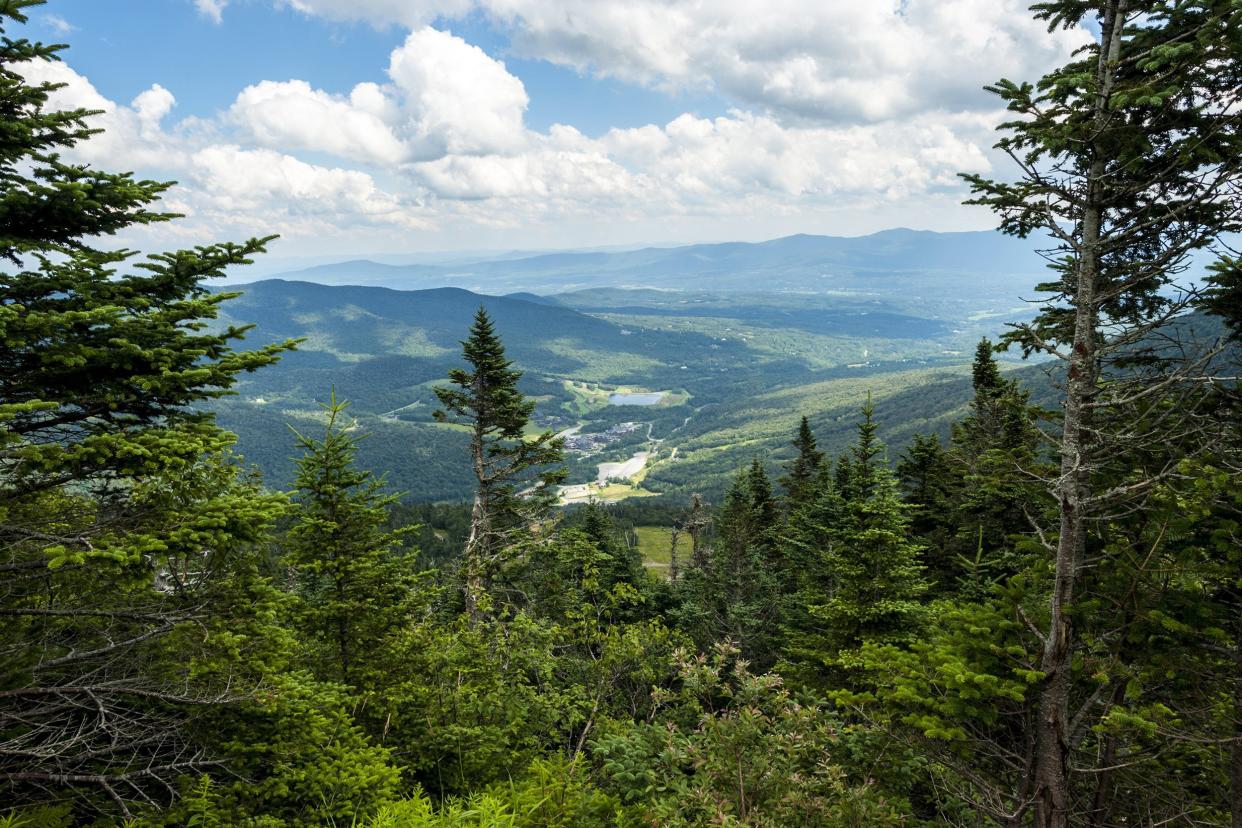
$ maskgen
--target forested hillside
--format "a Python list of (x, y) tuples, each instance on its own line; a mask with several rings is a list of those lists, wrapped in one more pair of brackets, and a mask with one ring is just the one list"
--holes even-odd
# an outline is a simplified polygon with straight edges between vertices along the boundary
[[(741, 300), (697, 284), (670, 295), (617, 284), (545, 297), (263, 281), (235, 290), (212, 285), (264, 254), (271, 237), (144, 255), (105, 245), (113, 234), (184, 220), (161, 206), (171, 186), (65, 159), (92, 136), (89, 111), (53, 108), (55, 85), (27, 80), (29, 66), (63, 51), (20, 36), (36, 0), (0, 0), (0, 494), (0, 826), (477, 828), (986, 826), (1043, 828), (1242, 825), (1242, 269), (1226, 243), (1242, 230), (1242, 9), (1235, 0), (1043, 2), (1032, 9), (1037, 24), (1064, 28), (1091, 17), (1100, 34), (1039, 82), (989, 86), (1015, 119), (999, 129), (1013, 179), (966, 176), (973, 202), (995, 211), (1004, 234), (1048, 240), (1040, 303), (998, 336), (964, 292), (939, 305), (773, 293)], [(611, 254), (618, 270), (683, 266), (692, 277), (743, 271), (755, 246)], [(793, 237), (774, 246), (853, 268), (860, 250), (907, 256), (910, 232), (850, 241)], [(582, 263), (551, 256), (523, 267), (571, 270)]]
[[(576, 426), (584, 433), (599, 433), (621, 422), (637, 421), (660, 443), (642, 491), (648, 494), (723, 493), (735, 467), (758, 454), (769, 456), (773, 468), (787, 456), (786, 433), (802, 412), (812, 416), (831, 450), (844, 449), (857, 403), (869, 392), (887, 415), (886, 437), (898, 449), (918, 430), (947, 431), (948, 418), (969, 400), (964, 364), (977, 336), (997, 330), (996, 320), (950, 321), (875, 311), (876, 303), (797, 303), (773, 293), (736, 299), (698, 294), (610, 295), (635, 304), (622, 307), (595, 304), (576, 310), (581, 294), (547, 301), (531, 295), (492, 297), (454, 289), (403, 291), (270, 280), (247, 285), (222, 310), (221, 323), (258, 326), (247, 334), (248, 345), (298, 339), (298, 348), (270, 370), (239, 378), (236, 395), (216, 405), (221, 425), (239, 435), (239, 451), (277, 486), (292, 481), (294, 438), (287, 425), (314, 421), (331, 390), (352, 402), (352, 414), (377, 437), (360, 444), (360, 463), (372, 471), (386, 471), (393, 489), (412, 501), (463, 500), (472, 484), (458, 462), (465, 438), (434, 423), (434, 387), (457, 361), (458, 341), (477, 307), (487, 307), (523, 374), (522, 391), (538, 400), (535, 421), (558, 431)], [(609, 406), (606, 392), (624, 389), (673, 392), (664, 405)], [(596, 465), (639, 443), (617, 443), (606, 450), (576, 457), (573, 482), (594, 478)], [(1026, 371), (1031, 382), (1041, 382), (1038, 368)]]

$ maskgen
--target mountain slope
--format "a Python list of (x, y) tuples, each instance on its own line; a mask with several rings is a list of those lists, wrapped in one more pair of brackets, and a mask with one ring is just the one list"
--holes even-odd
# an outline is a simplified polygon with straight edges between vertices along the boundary
[[(678, 328), (657, 314), (649, 325), (640, 317), (594, 316), (537, 296), (486, 296), (451, 287), (414, 291), (269, 280), (242, 287), (242, 295), (225, 304), (223, 323), (257, 325), (248, 338), (253, 345), (296, 337), (304, 342), (278, 365), (242, 379), (234, 396), (216, 406), (222, 424), (239, 434), (242, 454), (262, 468), (273, 485), (285, 486), (291, 478), (294, 439), (288, 428), (314, 428), (320, 403), (333, 393), (352, 402), (351, 410), (373, 437), (362, 444), (361, 457), (371, 468), (390, 471), (393, 484), (421, 501), (463, 497), (469, 488), (463, 435), (433, 421), (434, 388), (460, 360), (460, 344), (480, 304), (488, 309), (513, 361), (524, 371), (523, 391), (538, 400), (538, 425), (560, 429), (578, 426), (594, 434), (633, 420), (650, 425), (611, 449), (635, 451), (634, 440), (648, 436), (666, 440), (664, 457), (683, 440), (710, 440), (714, 428), (725, 441), (755, 418), (753, 401), (785, 388), (792, 396), (776, 405), (784, 414), (795, 410), (799, 391), (830, 379), (850, 388), (849, 398), (874, 386), (882, 395), (907, 386), (910, 379), (888, 380), (887, 375), (960, 362), (960, 357), (936, 357), (941, 346), (933, 339), (903, 339), (902, 330), (933, 338), (944, 332), (941, 323), (843, 308), (791, 312), (722, 306), (712, 312), (755, 316), (747, 328), (727, 318), (697, 317), (697, 329)], [(648, 407), (609, 405), (611, 391), (668, 392), (665, 404)], [(805, 352), (809, 336), (833, 345), (844, 359), (812, 358)], [(574, 467), (579, 479), (592, 479), (599, 458), (579, 458)], [(878, 337), (893, 344), (891, 352), (865, 359)], [(675, 488), (683, 482), (653, 475), (653, 482)], [(752, 436), (773, 440), (780, 432), (761, 428)], [(819, 333), (808, 333), (816, 314), (822, 317)], [(844, 365), (862, 353), (864, 363)]]

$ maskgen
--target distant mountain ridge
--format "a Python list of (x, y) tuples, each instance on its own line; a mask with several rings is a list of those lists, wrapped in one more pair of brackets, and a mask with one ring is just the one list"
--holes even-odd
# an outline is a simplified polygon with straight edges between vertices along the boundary
[(406, 289), (453, 286), (486, 293), (557, 293), (593, 287), (708, 289), (718, 291), (764, 290), (794, 292), (830, 290), (860, 290), (892, 288), (877, 277), (902, 277), (903, 284), (915, 279), (925, 290), (993, 290), (1011, 294), (1041, 279), (1045, 266), (1034, 241), (1017, 239), (992, 231), (941, 233), (896, 228), (856, 238), (800, 234), (758, 243), (734, 242), (646, 248), (624, 251), (569, 251), (508, 258), (433, 264), (391, 265), (362, 259), (326, 264), (281, 274), (277, 278), (331, 284), (370, 285)]

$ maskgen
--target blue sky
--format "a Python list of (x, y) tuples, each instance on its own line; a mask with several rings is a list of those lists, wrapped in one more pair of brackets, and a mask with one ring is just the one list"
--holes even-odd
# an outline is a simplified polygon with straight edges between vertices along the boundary
[[(384, 82), (388, 56), (406, 37), (403, 27), (319, 18), (269, 3), (247, 2), (230, 7), (219, 24), (209, 24), (191, 0), (121, 0), (125, 14), (117, 14), (118, 3), (98, 0), (52, 0), (46, 11), (33, 15), (39, 36), (71, 43), (70, 62), (87, 76), (103, 94), (115, 100), (130, 100), (150, 85), (155, 66), (175, 89), (178, 115), (208, 117), (231, 104), (238, 90), (257, 79), (303, 79), (330, 92), (345, 93), (358, 81)], [(444, 28), (506, 61), (508, 69), (522, 79), (531, 98), (526, 123), (540, 131), (558, 122), (571, 124), (588, 134), (601, 134), (611, 127), (636, 127), (651, 123), (666, 123), (686, 111), (712, 118), (726, 113), (730, 104), (715, 93), (665, 93), (535, 59), (510, 56), (508, 37), (477, 12), (462, 19), (436, 21)], [(49, 18), (74, 27), (67, 33)]]
[(1062, 61), (1087, 31), (1048, 32), (1015, 0), (770, 0), (760, 15), (750, 0), (333, 0), (54, 0), (34, 13), (23, 34), (69, 43), (63, 66), (32, 67), (32, 77), (67, 83), (56, 103), (105, 109), (97, 122), (108, 132), (77, 151), (85, 161), (179, 181), (168, 202), (187, 218), (124, 242), (165, 245), (262, 232), (281, 233), (280, 254), (316, 256), (463, 249), (537, 248), (773, 237), (798, 232), (856, 234), (896, 226), (959, 230), (992, 225), (986, 212), (962, 206), (958, 171), (1007, 173), (991, 148), (999, 112), (980, 86), (1002, 76), (1030, 79)]

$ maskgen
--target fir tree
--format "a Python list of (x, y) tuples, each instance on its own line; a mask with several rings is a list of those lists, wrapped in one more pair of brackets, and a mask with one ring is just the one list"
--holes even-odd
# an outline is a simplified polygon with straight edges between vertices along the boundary
[[(226, 453), (234, 438), (218, 428), (202, 403), (227, 394), (239, 374), (271, 364), (288, 343), (250, 352), (232, 351), (244, 328), (207, 325), (233, 293), (210, 292), (203, 282), (263, 250), (264, 239), (157, 255), (131, 265), (133, 251), (97, 249), (94, 240), (130, 228), (174, 219), (154, 207), (169, 185), (65, 162), (60, 154), (92, 136), (91, 112), (48, 110), (53, 85), (27, 83), (23, 65), (58, 58), (59, 48), (8, 36), (0, 38), (0, 326), (0, 624), (0, 673), (5, 698), (0, 707), (0, 800), (11, 806), (49, 801), (74, 803), (80, 823), (128, 815), (130, 805), (166, 799), (180, 777), (214, 766), (220, 760), (196, 736), (190, 721), (213, 703), (246, 691), (235, 647), (218, 649), (225, 629), (246, 627), (246, 613), (267, 612), (263, 587), (255, 585), (252, 604), (222, 601), (233, 579), (253, 581), (253, 550), (281, 509), (281, 500), (240, 475)], [(36, 2), (11, 0), (0, 4), (0, 32), (7, 33)]]
[(291, 567), (299, 600), (294, 622), (311, 655), (311, 664), (318, 678), (356, 686), (375, 686), (392, 665), (382, 657), (390, 641), (410, 616), (417, 596), (414, 554), (403, 547), (403, 539), (416, 528), (389, 529), (389, 507), (398, 500), (395, 494), (383, 494), (384, 482), (354, 465), (359, 437), (350, 433), (354, 426), (343, 418), (349, 403), (336, 401), (335, 394), (324, 408), (328, 418), (322, 439), (297, 434), (303, 453), (297, 464), (295, 522), (288, 534), (285, 564)]
[(522, 373), (512, 367), (486, 310), (480, 306), (462, 350), (468, 367), (450, 370), (450, 386), (435, 389), (442, 408), (434, 413), (438, 420), (463, 425), (469, 430), (471, 461), (476, 483), (469, 537), (462, 557), (463, 587), (467, 616), (476, 622), (487, 613), (490, 605), (489, 586), (515, 533), (524, 531), (545, 517), (555, 498), (555, 487), (566, 475), (560, 466), (563, 443), (549, 431), (529, 439), (524, 435), (536, 403), (526, 399), (517, 386)]
[(778, 624), (777, 582), (770, 566), (771, 530), (763, 521), (769, 515), (770, 489), (765, 490), (769, 500), (764, 500), (766, 476), (758, 479), (753, 464), (738, 475), (729, 489), (716, 523), (716, 533), (706, 565), (693, 565), (687, 569), (681, 583), (683, 624), (703, 648), (725, 639), (734, 642), (748, 660), (766, 667), (775, 660), (774, 637)]
[(843, 497), (849, 497), (853, 495), (854, 489), (854, 466), (850, 454), (846, 453), (839, 456), (833, 466), (833, 481), (835, 490)]
[(792, 443), (797, 452), (796, 456), (787, 466), (787, 474), (779, 480), (785, 491), (786, 512), (793, 512), (812, 495), (813, 488), (823, 471), (825, 457), (818, 447), (807, 417), (803, 415), (800, 421), (798, 433)]
[(1015, 551), (1015, 539), (1033, 531), (1033, 523), (1048, 505), (1046, 494), (1037, 477), (1044, 469), (1039, 456), (1039, 433), (1035, 424), (1036, 410), (1029, 404), (1029, 393), (1001, 374), (993, 356), (994, 348), (985, 338), (979, 344), (972, 369), (974, 395), (968, 416), (953, 426), (950, 453), (956, 483), (952, 519), (957, 528), (946, 544), (952, 554), (950, 563), (958, 578), (966, 578), (976, 590), (1017, 573), (1022, 565)]
[(974, 459), (992, 449), (1020, 450), (1035, 451), (1037, 432), (1033, 424), (1035, 412), (1029, 404), (1029, 393), (1020, 388), (1015, 381), (1003, 378), (993, 355), (994, 348), (986, 338), (980, 341), (972, 367), (973, 393), (970, 415), (954, 426), (954, 444), (968, 468)]
[(751, 511), (751, 542), (770, 554), (775, 543), (775, 533), (778, 527), (779, 517), (777, 503), (774, 497), (770, 481), (762, 464), (758, 458), (754, 458), (746, 474), (746, 492)]
[(599, 566), (600, 588), (606, 591), (620, 584), (627, 584), (636, 588), (640, 585), (643, 573), (642, 560), (637, 548), (622, 543), (618, 536), (615, 524), (605, 507), (592, 499), (583, 509), (582, 530), (586, 537), (602, 556)]
[[(1058, 471), (1047, 479), (1057, 495), (1056, 526), (1045, 534), (1054, 575), (1038, 668), (1043, 674), (1027, 793), (1035, 825), (1060, 828), (1074, 822), (1073, 776), (1082, 763), (1071, 754), (1097, 726), (1096, 718), (1074, 714), (1075, 655), (1080, 652), (1075, 608), (1087, 575), (1102, 568), (1087, 555), (1111, 545), (1091, 536), (1106, 516), (1138, 509), (1179, 460), (1211, 448), (1215, 432), (1194, 415), (1211, 389), (1212, 358), (1219, 346), (1203, 346), (1183, 337), (1175, 319), (1208, 299), (1197, 286), (1176, 283), (1195, 255), (1242, 228), (1242, 205), (1235, 194), (1242, 183), (1242, 125), (1239, 121), (1242, 16), (1233, 0), (1170, 3), (1144, 0), (1051, 0), (1034, 5), (1035, 16), (1053, 28), (1074, 27), (1093, 17), (1099, 33), (1068, 62), (1032, 84), (1002, 80), (990, 88), (1012, 113), (998, 146), (1019, 164), (1021, 178), (1010, 184), (967, 175), (977, 202), (998, 212), (1002, 231), (1022, 237), (1047, 234), (1054, 278), (1038, 287), (1049, 295), (1034, 322), (1017, 326), (1007, 341), (1058, 360), (1063, 368), (1063, 415), (1057, 439)], [(1227, 265), (1213, 276), (1220, 291), (1210, 307), (1229, 308), (1228, 294), (1237, 287)], [(1140, 474), (1131, 462), (1137, 451), (1150, 457)]]
[(858, 438), (849, 451), (848, 469), (841, 470), (842, 463), (838, 464), (838, 485), (843, 496), (849, 499), (865, 499), (869, 497), (876, 480), (878, 468), (882, 461), (883, 446), (878, 437), (878, 424), (874, 418), (874, 407), (869, 391), (866, 400), (861, 409), (862, 419), (857, 426)]
[(975, 355), (972, 364), (972, 386), (977, 396), (986, 395), (991, 391), (1000, 390), (1003, 385), (1003, 379), (994, 357), (995, 347), (988, 338), (984, 337), (977, 343)]
[(897, 473), (905, 501), (910, 507), (910, 532), (924, 547), (928, 573), (942, 588), (952, 588), (961, 572), (956, 559), (956, 547), (952, 542), (957, 530), (955, 509), (960, 493), (960, 476), (956, 474), (952, 459), (936, 435), (916, 434), (898, 462)]
[(809, 607), (810, 614), (822, 624), (827, 651), (821, 654), (825, 663), (849, 667), (853, 664), (853, 655), (864, 642), (895, 642), (909, 639), (922, 617), (922, 597), (926, 590), (919, 547), (909, 539), (906, 507), (900, 498), (895, 477), (885, 464), (876, 461), (884, 449), (876, 436), (877, 428), (870, 400), (863, 406), (858, 439), (851, 453), (855, 476), (852, 494), (842, 500), (839, 523), (827, 529), (829, 550), (823, 565), (831, 587)]
[(790, 516), (781, 538), (782, 554), (787, 568), (785, 580), (782, 584), (781, 633), (782, 671), (803, 685), (821, 687), (824, 683), (824, 655), (832, 650), (834, 643), (824, 623), (812, 614), (812, 608), (834, 593), (837, 583), (835, 562), (844, 538), (845, 503), (832, 476), (822, 473), (808, 501)]

